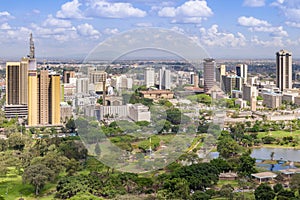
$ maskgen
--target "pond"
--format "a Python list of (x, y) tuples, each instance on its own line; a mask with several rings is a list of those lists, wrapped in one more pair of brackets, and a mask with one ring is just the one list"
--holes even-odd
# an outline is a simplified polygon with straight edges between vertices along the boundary
[[(264, 168), (271, 171), (277, 171), (290, 168), (295, 166), (286, 165), (286, 161), (300, 162), (300, 150), (289, 149), (281, 148), (257, 148), (252, 150), (251, 157), (255, 158), (256, 160), (256, 166), (259, 167)], [(275, 164), (266, 164), (262, 163), (264, 159), (265, 160), (270, 160), (272, 156), (270, 156), (273, 151), (274, 155), (273, 159), (279, 161)], [(219, 157), (219, 153), (217, 152), (210, 152), (209, 157), (212, 159), (217, 158)]]
[(274, 160), (291, 161), (296, 162), (300, 162), (300, 150), (289, 149), (281, 148), (256, 148), (258, 149), (253, 149), (252, 152), (251, 157), (262, 160), (270, 160), (271, 158), (270, 156), (273, 151), (274, 153)]

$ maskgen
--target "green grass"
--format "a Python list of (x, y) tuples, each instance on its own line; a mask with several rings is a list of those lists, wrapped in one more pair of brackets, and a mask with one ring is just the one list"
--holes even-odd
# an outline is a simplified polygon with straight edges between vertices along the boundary
[(236, 180), (231, 180), (233, 181), (227, 180), (219, 180), (216, 186), (216, 187), (220, 188), (224, 185), (228, 185), (229, 184), (235, 188), (238, 187), (238, 181)]
[(34, 194), (35, 191), (34, 187), (28, 184), (23, 184), (22, 179), (22, 177), (13, 173), (9, 172), (6, 177), (0, 177), (0, 195), (2, 195), (5, 199), (6, 200), (15, 200), (20, 199), (21, 195), (27, 200), (33, 200), (38, 199), (43, 200), (52, 200), (54, 196), (53, 191), (55, 191), (56, 184), (50, 183), (45, 186), (42, 191), (40, 196), (37, 198)]
[(262, 138), (266, 136), (270, 136), (276, 138), (280, 138), (280, 139), (284, 137), (291, 136), (296, 137), (300, 137), (300, 130), (289, 132), (291, 131), (286, 131), (280, 130), (282, 131), (277, 131), (263, 132), (259, 132), (258, 134), (258, 138)]

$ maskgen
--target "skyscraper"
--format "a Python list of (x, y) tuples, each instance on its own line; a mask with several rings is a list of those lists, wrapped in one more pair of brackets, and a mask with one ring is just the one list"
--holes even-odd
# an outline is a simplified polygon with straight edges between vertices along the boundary
[(226, 74), (226, 65), (221, 65), (217, 67), (216, 70), (216, 82), (220, 82), (221, 84), (222, 80), (222, 76), (225, 76)]
[(292, 53), (285, 50), (280, 50), (280, 51), (276, 53), (276, 84), (278, 88), (282, 91), (285, 89), (292, 89)]
[(6, 65), (6, 105), (19, 105), (20, 103), (20, 62), (7, 62)]
[(161, 67), (163, 68), (159, 70), (159, 89), (162, 90), (170, 90), (171, 88), (171, 74), (169, 69), (168, 71), (165, 67)]
[(242, 84), (248, 83), (247, 82), (248, 66), (249, 65), (244, 64), (240, 64), (236, 66), (236, 72), (237, 76), (241, 77), (243, 81), (242, 80)]
[(144, 78), (146, 87), (148, 88), (155, 85), (155, 72), (153, 68), (151, 67), (147, 67), (145, 70)]
[(204, 75), (203, 73), (204, 79), (204, 92), (208, 92), (215, 84), (215, 60), (211, 58), (207, 58), (209, 59), (204, 59)]
[(45, 125), (60, 125), (60, 88), (61, 90), (60, 81), (60, 76), (57, 74), (49, 74), (49, 70), (41, 70), (40, 73), (37, 73), (36, 66), (35, 52), (34, 43), (32, 37), (32, 33), (30, 36), (30, 52), (29, 59), (28, 82), (28, 126)]

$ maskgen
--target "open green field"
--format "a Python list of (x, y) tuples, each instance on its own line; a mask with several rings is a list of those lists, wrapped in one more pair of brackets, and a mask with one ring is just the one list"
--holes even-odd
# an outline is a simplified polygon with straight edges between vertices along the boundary
[(12, 174), (9, 174), (5, 177), (0, 177), (0, 195), (4, 197), (5, 199), (6, 200), (16, 200), (20, 198), (21, 197), (27, 197), (24, 199), (29, 200), (37, 200), (35, 199), (44, 200), (52, 200), (54, 196), (51, 191), (55, 191), (55, 185), (57, 184), (47, 184), (42, 191), (42, 193), (39, 197), (35, 197), (34, 194), (34, 187), (30, 185), (22, 183), (22, 179), (21, 176), (16, 175)]
[(285, 131), (281, 130), (283, 131), (277, 131), (263, 132), (259, 132), (258, 134), (258, 138), (262, 138), (266, 136), (270, 136), (276, 138), (281, 138), (285, 137), (292, 136), (296, 138), (299, 137), (300, 139), (300, 130), (289, 132), (291, 131)]

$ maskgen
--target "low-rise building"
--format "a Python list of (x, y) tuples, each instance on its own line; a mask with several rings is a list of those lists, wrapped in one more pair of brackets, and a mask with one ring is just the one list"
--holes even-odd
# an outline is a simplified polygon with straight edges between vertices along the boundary
[(65, 123), (63, 122), (65, 122), (73, 116), (72, 110), (72, 106), (65, 102), (61, 102), (60, 104), (60, 108), (61, 122)]
[(165, 99), (173, 99), (174, 97), (174, 93), (170, 91), (166, 90), (151, 90), (149, 91), (141, 91), (140, 94), (141, 94), (143, 98), (154, 99), (152, 100)]
[(150, 122), (151, 118), (151, 114), (148, 107), (142, 104), (128, 104), (128, 115), (132, 120), (136, 122), (139, 121), (146, 121)]
[(282, 94), (278, 93), (270, 92), (262, 92), (261, 95), (263, 98), (263, 105), (269, 108), (277, 108), (281, 106), (282, 104)]

